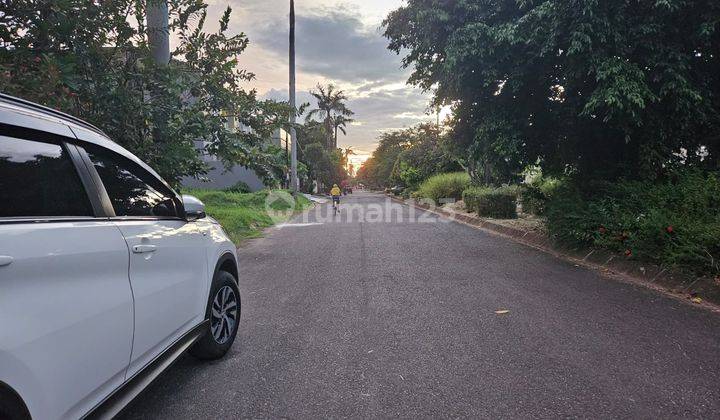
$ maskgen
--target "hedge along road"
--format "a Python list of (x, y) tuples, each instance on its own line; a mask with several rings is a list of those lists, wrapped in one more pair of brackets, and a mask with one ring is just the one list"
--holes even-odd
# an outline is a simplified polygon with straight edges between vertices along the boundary
[[(329, 204), (248, 244), (239, 250), (243, 304), (242, 322), (237, 341), (226, 358), (208, 365), (185, 357), (157, 381), (124, 414), (124, 418), (182, 418), (473, 417), (717, 417), (720, 412), (720, 316), (636, 286), (616, 282), (529, 248), (460, 224), (444, 221), (429, 213), (414, 213), (407, 205), (393, 210), (379, 194), (359, 193), (344, 198), (342, 214), (333, 220)], [(348, 221), (353, 206), (357, 213)]]

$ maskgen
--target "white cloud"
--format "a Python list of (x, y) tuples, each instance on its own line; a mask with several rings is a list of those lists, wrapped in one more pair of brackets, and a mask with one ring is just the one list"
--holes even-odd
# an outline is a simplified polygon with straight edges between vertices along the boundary
[(415, 120), (426, 120), (430, 118), (426, 113), (421, 113), (423, 114), (408, 112), (402, 112), (404, 113), (397, 114), (392, 116), (393, 119)]
[[(314, 101), (308, 91), (318, 83), (334, 82), (350, 96), (348, 105), (355, 113), (356, 122), (348, 128), (348, 135), (339, 137), (341, 147), (354, 146), (369, 153), (377, 146), (377, 137), (381, 132), (411, 126), (424, 119), (435, 120), (432, 116), (424, 115), (430, 97), (405, 83), (410, 72), (401, 68), (400, 58), (387, 49), (387, 41), (379, 31), (380, 23), (389, 11), (402, 5), (403, 0), (296, 0), (297, 26), (297, 60), (298, 104)], [(287, 53), (288, 39), (288, 0), (213, 0), (209, 7), (208, 24), (213, 25), (228, 5), (233, 7), (230, 29), (236, 33), (246, 32), (251, 44), (241, 57), (240, 66), (256, 74), (256, 79), (246, 85), (258, 90), (263, 97), (287, 101), (288, 81)]]
[[(377, 27), (369, 27), (355, 14), (349, 13), (347, 9), (328, 9), (324, 8), (296, 15), (297, 26), (296, 45), (298, 69), (303, 72), (320, 75), (329, 79), (356, 84), (360, 83), (384, 81), (397, 82), (407, 80), (408, 72), (401, 68), (401, 58), (387, 49), (387, 43)], [(255, 32), (255, 43), (283, 58), (287, 56), (288, 46), (287, 37), (279, 36), (277, 29), (283, 25), (279, 20), (264, 22)]]

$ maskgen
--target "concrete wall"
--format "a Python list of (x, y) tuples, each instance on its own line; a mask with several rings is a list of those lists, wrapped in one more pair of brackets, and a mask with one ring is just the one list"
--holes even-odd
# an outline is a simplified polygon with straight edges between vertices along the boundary
[[(244, 182), (250, 187), (251, 191), (258, 191), (265, 187), (262, 181), (253, 171), (238, 165), (234, 167), (229, 171), (226, 171), (222, 163), (216, 160), (214, 156), (205, 154), (200, 158), (212, 168), (205, 177), (209, 180), (206, 182), (196, 179), (187, 177), (182, 179), (182, 186), (189, 188), (220, 189), (231, 187), (240, 181)], [(277, 129), (267, 141), (267, 143), (284, 149), (290, 147), (290, 141), (289, 134), (281, 129)], [(246, 127), (236, 127), (234, 119), (227, 122), (230, 129), (243, 131), (248, 130)], [(202, 141), (197, 141), (195, 145), (198, 150), (202, 150), (205, 145)]]
[(251, 191), (257, 191), (264, 188), (262, 181), (253, 171), (239, 165), (232, 168), (232, 170), (226, 172), (221, 162), (211, 161), (207, 162), (212, 168), (207, 175), (209, 182), (204, 182), (200, 180), (192, 178), (183, 178), (182, 185), (189, 188), (220, 189), (231, 187), (240, 181), (244, 182), (250, 187)]

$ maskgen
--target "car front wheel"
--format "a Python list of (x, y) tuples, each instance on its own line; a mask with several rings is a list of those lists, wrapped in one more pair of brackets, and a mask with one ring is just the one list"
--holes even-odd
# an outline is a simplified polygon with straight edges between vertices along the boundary
[(240, 317), (241, 303), (239, 290), (235, 279), (229, 272), (219, 271), (215, 276), (209, 297), (206, 314), (206, 318), (210, 321), (204, 334), (189, 351), (196, 358), (207, 360), (214, 360), (223, 357), (231, 347), (235, 339), (238, 329)]

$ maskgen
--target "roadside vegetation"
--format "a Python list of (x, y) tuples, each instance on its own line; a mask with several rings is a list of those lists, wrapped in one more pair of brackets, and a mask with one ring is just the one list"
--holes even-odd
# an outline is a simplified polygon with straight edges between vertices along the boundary
[(680, 266), (699, 274), (716, 274), (720, 272), (720, 178), (714, 173), (706, 173), (696, 170), (687, 170), (668, 177), (661, 182), (650, 183), (641, 181), (599, 182), (593, 185), (590, 190), (580, 190), (573, 184), (566, 184), (546, 203), (548, 227), (558, 241), (568, 244), (587, 245), (605, 248), (626, 256), (671, 266)]
[(441, 200), (446, 199), (458, 200), (462, 199), (463, 193), (471, 184), (471, 180), (467, 173), (463, 172), (455, 172), (451, 173), (445, 173), (431, 176), (420, 184), (414, 195), (417, 197), (430, 199), (437, 204), (441, 204)]
[[(345, 134), (353, 113), (346, 105), (347, 95), (335, 85), (319, 85), (311, 93), (317, 104), (304, 104), (297, 110), (291, 109), (288, 103), (261, 99), (250, 85), (256, 76), (239, 66), (250, 40), (232, 24), (232, 10), (228, 6), (217, 22), (207, 21), (209, 2), (201, 0), (177, 0), (168, 2), (169, 34), (174, 41), (168, 61), (156, 61), (151, 43), (151, 29), (145, 24), (151, 2), (128, 0), (106, 1), (67, 0), (59, 2), (12, 2), (4, 5), (0, 18), (0, 91), (48, 106), (85, 120), (103, 130), (112, 140), (125, 147), (151, 166), (165, 179), (179, 190), (185, 177), (204, 178), (210, 169), (203, 156), (212, 155), (227, 169), (239, 165), (254, 171), (269, 190), (249, 194), (249, 186), (239, 184), (227, 191), (189, 190), (206, 204), (208, 214), (220, 221), (230, 236), (237, 241), (258, 235), (275, 221), (264, 207), (268, 195), (289, 181), (289, 150), (270, 144), (269, 140), (277, 129), (297, 129), (299, 181), (303, 192), (324, 191), (334, 183), (340, 184), (348, 178), (348, 158), (353, 150), (337, 148), (338, 134)], [(287, 117), (293, 113), (301, 115), (308, 109), (304, 123), (290, 124)], [(271, 205), (272, 210), (283, 212), (290, 205), (282, 199)], [(294, 210), (300, 210), (311, 204), (301, 196)]]
[(484, 217), (504, 219), (511, 219), (517, 217), (517, 206), (518, 188), (511, 186), (506, 186), (497, 188), (473, 186), (465, 189), (462, 196), (465, 208)]
[[(359, 182), (406, 197), (427, 198), (439, 203), (443, 198), (463, 199), (466, 209), (488, 218), (529, 218), (544, 221), (549, 235), (559, 244), (607, 249), (629, 259), (638, 259), (707, 276), (720, 276), (720, 135), (720, 25), (720, 4), (705, 0), (646, 2), (623, 0), (588, 2), (581, 7), (567, 1), (455, 3), (411, 0), (389, 14), (383, 25), (390, 49), (404, 56), (404, 64), (413, 70), (409, 82), (434, 94), (432, 107), (450, 106), (452, 114), (440, 127), (428, 124), (381, 135), (378, 148), (358, 173)], [(469, 184), (458, 197), (456, 171), (464, 171)]]
[[(244, 240), (262, 236), (262, 230), (279, 222), (268, 213), (268, 201), (271, 209), (282, 214), (289, 215), (309, 207), (313, 204), (302, 195), (298, 195), (297, 199), (294, 205), (284, 199), (289, 192), (281, 190), (263, 190), (252, 193), (237, 192), (233, 190), (185, 189), (182, 193), (196, 196), (206, 205), (206, 213), (220, 222), (226, 232), (237, 245)], [(268, 196), (279, 191), (286, 193), (275, 200), (268, 200)]]
[(355, 113), (346, 106), (347, 97), (344, 91), (338, 89), (334, 84), (322, 85), (318, 84), (310, 93), (317, 104), (304, 104), (299, 108), (301, 114), (307, 111), (304, 124), (296, 126), (299, 165), (298, 172), (301, 190), (308, 193), (320, 193), (327, 192), (334, 183), (340, 185), (348, 181), (349, 156), (353, 154), (352, 148), (341, 149), (337, 147), (339, 133), (347, 134), (347, 125), (354, 121), (351, 117)]
[(4, 2), (0, 20), (0, 91), (56, 109), (85, 120), (103, 130), (111, 139), (129, 150), (151, 166), (167, 181), (179, 188), (184, 177), (204, 178), (210, 169), (201, 156), (210, 154), (228, 168), (241, 165), (253, 170), (269, 189), (287, 184), (290, 163), (288, 150), (269, 145), (268, 141), (277, 128), (291, 129), (288, 116), (295, 112), (299, 116), (308, 110), (304, 124), (294, 124), (298, 133), (299, 155), (298, 175), (303, 190), (310, 192), (316, 184), (322, 189), (347, 179), (347, 153), (337, 148), (338, 135), (345, 132), (353, 113), (346, 105), (347, 95), (334, 85), (319, 85), (311, 93), (318, 104), (305, 104), (293, 111), (287, 102), (260, 99), (252, 86), (255, 75), (239, 66), (251, 40), (235, 26), (237, 19), (229, 6), (215, 23), (208, 20), (209, 1), (199, 0), (168, 0), (169, 34), (174, 41), (168, 62), (158, 63), (152, 54), (151, 31), (145, 23), (150, 2), (131, 0), (101, 1), (74, 0), (39, 2), (25, 1)]
[[(68, 0), (47, 2), (4, 2), (0, 20), (0, 91), (60, 110), (87, 121), (102, 129), (111, 139), (128, 149), (150, 165), (169, 182), (178, 186), (182, 177), (202, 177), (208, 169), (199, 152), (213, 155), (228, 166), (240, 164), (254, 170), (267, 185), (277, 184), (282, 178), (285, 161), (281, 149), (262, 147), (275, 129), (288, 126), (287, 117), (292, 111), (287, 103), (259, 99), (255, 91), (246, 87), (256, 76), (238, 67), (238, 62), (249, 44), (247, 36), (231, 28), (232, 11), (228, 6), (218, 22), (207, 22), (207, 3), (199, 0), (177, 0), (168, 2), (169, 33), (178, 42), (170, 52), (169, 63), (158, 64), (153, 58), (149, 37), (150, 29), (144, 24), (149, 2), (129, 0), (105, 1)], [(241, 125), (251, 130), (237, 130), (233, 128)], [(203, 151), (196, 150), (197, 144), (203, 144)]]

